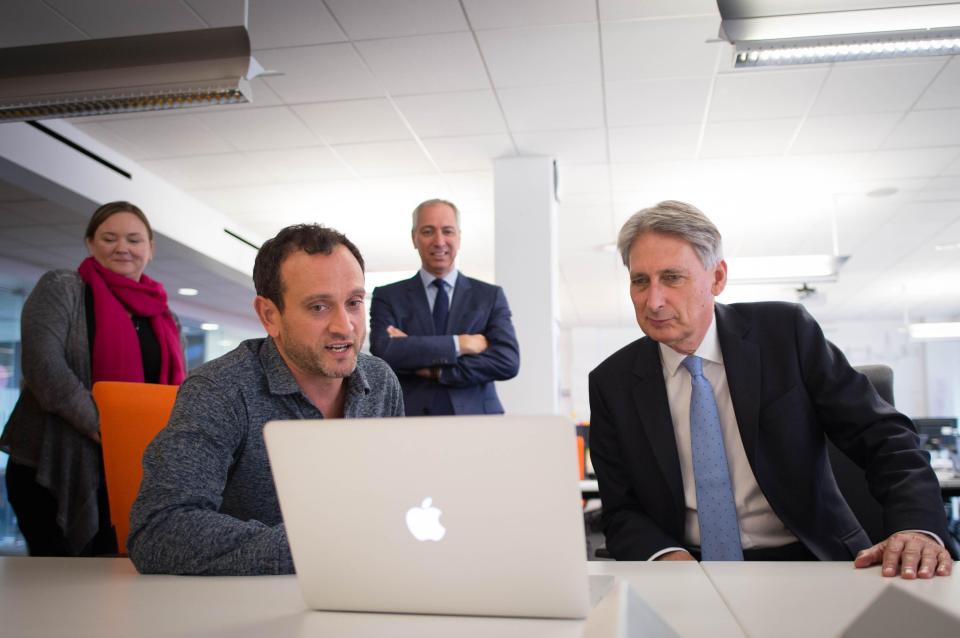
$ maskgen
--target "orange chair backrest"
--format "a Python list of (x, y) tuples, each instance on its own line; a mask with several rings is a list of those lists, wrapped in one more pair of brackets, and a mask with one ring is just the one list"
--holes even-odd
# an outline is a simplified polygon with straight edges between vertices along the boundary
[(142, 455), (147, 445), (167, 423), (174, 404), (178, 386), (122, 382), (99, 382), (93, 385), (92, 393), (100, 414), (100, 429), (111, 521), (116, 531), (119, 551), (126, 554), (125, 542), (129, 531), (129, 513), (138, 492), (142, 476)]

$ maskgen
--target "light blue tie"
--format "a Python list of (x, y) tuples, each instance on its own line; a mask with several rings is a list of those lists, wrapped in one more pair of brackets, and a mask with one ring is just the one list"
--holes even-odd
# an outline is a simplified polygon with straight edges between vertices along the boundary
[(692, 355), (685, 358), (682, 364), (691, 375), (690, 429), (701, 546), (701, 559), (715, 561), (743, 561), (743, 555), (733, 493), (717, 405), (710, 382), (703, 375), (701, 358)]

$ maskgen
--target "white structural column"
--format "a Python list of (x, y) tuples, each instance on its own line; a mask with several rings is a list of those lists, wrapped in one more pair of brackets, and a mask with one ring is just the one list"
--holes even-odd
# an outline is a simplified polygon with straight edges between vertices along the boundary
[(494, 163), (495, 217), (495, 267), (496, 283), (504, 288), (513, 313), (513, 320), (520, 346), (521, 362), (519, 375), (513, 380), (498, 385), (498, 392), (508, 414), (559, 414), (559, 357), (558, 352), (559, 318), (557, 231), (554, 160), (550, 157), (530, 156), (497, 159)]

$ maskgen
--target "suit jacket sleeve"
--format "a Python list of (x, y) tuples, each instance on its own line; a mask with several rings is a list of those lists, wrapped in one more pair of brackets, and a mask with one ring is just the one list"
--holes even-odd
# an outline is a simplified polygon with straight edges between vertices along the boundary
[(502, 288), (497, 287), (493, 306), (487, 323), (482, 332), (488, 342), (488, 348), (482, 353), (459, 356), (453, 363), (442, 368), (439, 380), (441, 384), (456, 387), (464, 387), (514, 378), (519, 370), (519, 346), (511, 318), (511, 312)]
[(682, 539), (676, 538), (663, 529), (645, 510), (634, 490), (631, 466), (637, 463), (636, 459), (626, 460), (623, 455), (624, 443), (621, 428), (629, 427), (615, 418), (609, 407), (605, 394), (605, 385), (595, 370), (589, 377), (589, 395), (591, 415), (589, 441), (591, 457), (599, 483), (601, 501), (603, 505), (602, 523), (608, 551), (618, 560), (647, 560), (659, 550), (669, 547), (684, 547)]
[(409, 335), (404, 338), (391, 338), (387, 333), (387, 326), (401, 327), (396, 306), (396, 295), (384, 294), (382, 288), (376, 288), (372, 296), (371, 307), (370, 352), (386, 361), (397, 373), (412, 372), (419, 369), (453, 364), (457, 360), (456, 350), (452, 335)]

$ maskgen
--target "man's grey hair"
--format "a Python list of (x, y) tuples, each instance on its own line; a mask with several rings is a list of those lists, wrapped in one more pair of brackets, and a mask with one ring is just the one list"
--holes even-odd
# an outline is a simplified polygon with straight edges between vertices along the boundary
[(641, 210), (631, 216), (622, 227), (618, 236), (617, 246), (625, 266), (629, 267), (629, 254), (634, 241), (644, 232), (653, 232), (676, 236), (688, 242), (695, 251), (704, 267), (708, 269), (713, 268), (723, 259), (721, 235), (716, 226), (695, 206), (675, 200), (665, 200), (652, 207)]
[(440, 204), (449, 206), (454, 211), (457, 226), (459, 230), (460, 224), (460, 213), (455, 204), (447, 200), (436, 198), (424, 201), (417, 205), (413, 211), (412, 216), (412, 232), (415, 233), (418, 225), (418, 220), (420, 212), (427, 207)]

